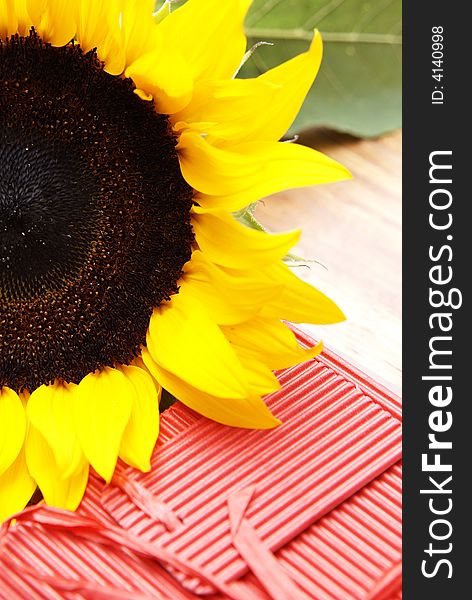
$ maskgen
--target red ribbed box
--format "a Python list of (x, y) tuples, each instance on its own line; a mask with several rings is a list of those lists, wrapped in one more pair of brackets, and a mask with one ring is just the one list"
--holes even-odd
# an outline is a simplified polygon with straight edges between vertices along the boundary
[[(319, 357), (277, 374), (284, 387), (265, 400), (284, 425), (272, 431), (248, 431), (217, 425), (178, 403), (162, 415), (162, 429), (149, 474), (140, 474), (119, 464), (114, 486), (107, 487), (93, 474), (79, 513), (63, 522), (57, 512), (43, 507), (25, 513), (4, 533), (0, 542), (0, 596), (6, 600), (78, 598), (213, 598), (296, 600), (396, 600), (401, 598), (401, 415), (399, 399), (327, 350)], [(297, 331), (301, 344), (313, 342)]]

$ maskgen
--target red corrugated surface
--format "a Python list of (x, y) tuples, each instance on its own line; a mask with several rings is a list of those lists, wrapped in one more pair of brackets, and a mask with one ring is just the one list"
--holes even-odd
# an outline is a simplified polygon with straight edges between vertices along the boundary
[[(162, 433), (150, 474), (138, 475), (122, 467), (120, 473), (138, 482), (166, 503), (183, 522), (175, 531), (169, 531), (142, 513), (120, 489), (114, 489), (102, 496), (103, 486), (96, 476), (92, 479), (80, 513), (94, 516), (104, 524), (115, 521), (135, 535), (158, 544), (209, 570), (223, 581), (230, 582), (240, 598), (268, 598), (259, 582), (251, 575), (244, 576), (248, 568), (231, 543), (227, 504), (228, 495), (249, 485), (257, 486), (246, 516), (266, 545), (276, 552), (280, 562), (308, 597), (320, 600), (365, 600), (378, 583), (382, 589), (373, 600), (395, 600), (398, 596), (398, 577), (389, 573), (400, 561), (400, 507), (399, 466), (393, 466), (400, 458), (400, 406), (398, 400), (327, 351), (323, 356), (278, 374), (285, 387), (267, 400), (271, 408), (284, 422), (284, 426), (270, 432), (250, 432), (219, 426), (178, 405), (164, 415)], [(93, 582), (114, 565), (116, 572), (108, 582), (125, 589), (154, 590), (154, 597), (195, 597), (169, 591), (176, 582), (156, 563), (143, 573), (135, 563), (146, 559), (111, 557), (110, 566), (97, 548), (84, 544), (79, 562), (77, 546), (61, 538), (62, 551), (43, 538), (45, 532), (39, 531), (37, 540), (16, 540), (14, 553), (17, 561), (25, 551), (33, 565), (65, 569), (59, 574), (75, 579), (82, 573), (89, 573)], [(210, 591), (199, 581), (174, 573), (193, 592)], [(39, 596), (23, 595), (19, 598), (58, 598), (48, 591)], [(136, 568), (138, 574), (133, 581), (131, 574)]]
[[(379, 593), (370, 600), (399, 600), (401, 596), (399, 579), (387, 577), (401, 562), (401, 467), (398, 463), (317, 522), (276, 553), (277, 558), (303, 592), (317, 600), (366, 600), (377, 585)], [(248, 574), (241, 582), (241, 598), (245, 598), (244, 590), (259, 590), (258, 599), (269, 599), (253, 576)], [(379, 595), (382, 588), (388, 595)]]

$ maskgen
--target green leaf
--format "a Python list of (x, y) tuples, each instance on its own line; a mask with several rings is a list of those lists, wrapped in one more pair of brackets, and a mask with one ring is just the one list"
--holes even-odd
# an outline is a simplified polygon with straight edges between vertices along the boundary
[(171, 4), (169, 0), (165, 0), (164, 2), (156, 2), (153, 15), (154, 17), (154, 21), (158, 24), (162, 22), (171, 12)]
[(241, 223), (249, 228), (254, 229), (261, 231), (266, 231), (262, 224), (258, 221), (254, 215), (254, 212), (259, 202), (253, 202), (243, 209), (234, 213), (234, 217)]
[(361, 136), (376, 136), (399, 127), (401, 123), (401, 0), (255, 0), (246, 22), (246, 28), (250, 46), (260, 41), (273, 42), (273, 46), (264, 45), (257, 48), (240, 72), (240, 77), (252, 77), (306, 50), (311, 39), (315, 27), (321, 31), (324, 42), (324, 58), (319, 74), (290, 132), (299, 131), (308, 127), (323, 125)]

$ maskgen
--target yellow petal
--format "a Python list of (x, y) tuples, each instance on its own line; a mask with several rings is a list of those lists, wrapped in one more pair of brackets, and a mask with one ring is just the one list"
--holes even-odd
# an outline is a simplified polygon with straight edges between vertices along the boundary
[[(199, 193), (194, 193), (194, 200), (202, 210), (209, 212), (213, 212), (221, 210), (225, 210), (228, 212), (236, 212), (246, 208), (250, 204), (260, 199), (257, 195), (257, 192), (253, 192), (252, 194), (250, 190), (246, 192), (232, 195), (222, 196), (212, 196)], [(248, 201), (248, 198), (252, 198), (253, 199)]]
[(151, 51), (160, 37), (152, 15), (155, 2), (154, 0), (119, 0), (118, 4), (120, 11), (121, 39), (121, 43), (125, 51), (127, 66), (143, 55)]
[(183, 176), (190, 185), (199, 192), (206, 195), (238, 197), (245, 196), (246, 205), (253, 201), (273, 193), (287, 189), (341, 180), (350, 176), (349, 172), (341, 165), (321, 153), (307, 147), (292, 143), (274, 142), (252, 142), (238, 145), (230, 151), (218, 148), (210, 144), (197, 133), (189, 131), (181, 135), (178, 146), (180, 164)]
[(32, 22), (27, 10), (27, 0), (0, 0), (0, 40), (17, 33), (20, 35), (27, 35), (32, 25)]
[(271, 105), (280, 86), (256, 79), (231, 79), (229, 80), (206, 80), (198, 82), (195, 87), (191, 103), (183, 110), (173, 116), (174, 128), (178, 132), (188, 129), (231, 141), (232, 145), (245, 138), (251, 122), (263, 118), (264, 114)]
[(184, 132), (181, 136), (177, 147), (183, 176), (193, 188), (205, 194), (215, 195), (235, 193), (248, 188), (253, 180), (258, 180), (260, 165), (244, 156), (216, 148), (207, 143), (205, 139), (195, 132)]
[(148, 100), (154, 99), (158, 112), (170, 114), (180, 110), (190, 101), (193, 89), (193, 78), (187, 62), (181, 50), (180, 43), (176, 43), (176, 39), (181, 40), (181, 33), (175, 38), (169, 42), (162, 33), (156, 23), (153, 16), (154, 0), (120, 0), (121, 44), (125, 54), (125, 76), (131, 78), (137, 87), (136, 92), (141, 99)]
[(176, 131), (190, 130), (206, 134), (217, 139), (216, 146), (231, 148), (240, 143), (254, 141), (276, 141), (284, 135), (296, 117), (318, 71), (321, 62), (322, 48), (321, 36), (315, 32), (314, 38), (309, 50), (254, 79), (242, 79), (201, 81), (196, 85), (191, 103), (174, 118)]
[(84, 453), (91, 465), (107, 482), (111, 480), (115, 467), (123, 434), (130, 418), (133, 401), (134, 390), (123, 373), (115, 369), (106, 367), (103, 371), (89, 374), (79, 383), (74, 406), (74, 415), (77, 433)]
[(190, 293), (202, 303), (209, 311), (214, 321), (219, 324), (225, 325), (239, 323), (248, 319), (258, 313), (262, 306), (272, 298), (282, 287), (259, 272), (248, 271), (238, 271), (236, 275), (231, 275), (209, 261), (201, 251), (197, 250), (193, 252), (191, 260), (185, 264), (181, 286), (185, 289), (185, 293)]
[(239, 356), (242, 351), (249, 357), (253, 356), (254, 360), (259, 360), (269, 368), (275, 370), (285, 368), (305, 361), (319, 354), (323, 348), (321, 343), (307, 349), (302, 348), (298, 343), (294, 334), (288, 327), (278, 320), (258, 316), (244, 323), (238, 325), (222, 327), (222, 331), (235, 348)]
[(231, 347), (203, 305), (190, 294), (186, 294), (185, 289), (173, 296), (171, 300), (155, 310), (151, 318), (147, 339), (147, 347), (154, 360), (162, 367), (180, 378), (192, 386), (215, 396), (226, 397), (244, 398), (248, 392), (244, 371)]
[(246, 50), (246, 38), (243, 25), (244, 19), (252, 0), (188, 0), (183, 6), (174, 11), (159, 24), (159, 30), (165, 38), (168, 45), (177, 44), (186, 58), (195, 79), (220, 78), (232, 78), (239, 66)]
[(43, 40), (50, 43), (54, 46), (61, 46), (65, 45), (72, 40), (76, 32), (76, 21), (75, 19), (78, 0), (26, 0), (27, 9), (33, 25), (40, 36)]
[(298, 241), (300, 236), (300, 230), (278, 234), (270, 234), (249, 228), (243, 225), (227, 213), (222, 211), (213, 213), (194, 213), (192, 217), (192, 224), (198, 246), (209, 260), (222, 266), (241, 269), (265, 266), (282, 259)]
[[(246, 371), (250, 389), (252, 393), (259, 396), (263, 396), (274, 392), (282, 387), (273, 372), (260, 357), (265, 355), (258, 356), (254, 352), (248, 351), (244, 348), (232, 344), (237, 356)], [(226, 326), (225, 330), (229, 328)]]
[(88, 464), (83, 455), (80, 463), (74, 473), (65, 479), (58, 467), (52, 450), (46, 440), (34, 426), (30, 425), (27, 436), (26, 445), (26, 460), (29, 471), (36, 481), (48, 505), (70, 510), (76, 510), (84, 494), (88, 478)]
[(151, 51), (136, 58), (127, 68), (125, 72), (126, 76), (131, 78), (137, 87), (140, 95), (147, 99), (151, 96), (154, 100), (158, 111), (167, 114), (175, 113), (187, 105), (192, 96), (193, 82), (187, 65), (177, 48), (167, 47), (156, 41), (156, 48)]
[(297, 323), (330, 324), (344, 321), (346, 317), (337, 305), (323, 293), (314, 287), (298, 278), (285, 264), (280, 263), (267, 268), (263, 271), (275, 280), (285, 285), (284, 290), (270, 302), (265, 305), (261, 312), (261, 316), (265, 316), (270, 318), (283, 319)]
[(191, 295), (201, 304), (205, 306), (207, 310), (211, 315), (213, 322), (219, 324), (232, 324), (244, 321), (253, 314), (257, 313), (261, 308), (254, 306), (252, 310), (241, 307), (232, 303), (230, 295), (227, 290), (219, 288), (211, 276), (202, 270), (198, 274), (195, 270), (191, 276), (186, 276), (180, 287), (180, 293)]
[(237, 139), (241, 142), (254, 140), (265, 141), (275, 141), (281, 138), (289, 128), (297, 115), (310, 88), (318, 72), (321, 63), (322, 53), (322, 43), (320, 34), (316, 30), (309, 50), (270, 70), (256, 79), (259, 83), (272, 84), (276, 90), (272, 99), (263, 109), (254, 112), (252, 118), (247, 120), (245, 129), (241, 131)]
[(125, 66), (125, 54), (122, 42), (122, 33), (119, 25), (120, 13), (120, 7), (119, 2), (92, 2), (88, 0), (78, 0), (76, 11), (77, 40), (84, 52), (96, 48), (99, 59), (105, 63), (105, 71), (114, 75), (122, 74)]
[(119, 368), (134, 389), (132, 409), (130, 418), (122, 437), (119, 454), (120, 458), (128, 464), (142, 471), (150, 471), (150, 458), (159, 434), (159, 398), (151, 376), (143, 369), (133, 366), (124, 366)]
[(160, 403), (162, 392), (162, 388), (159, 382), (154, 378), (152, 374), (146, 366), (141, 356), (140, 355), (135, 358), (131, 364), (131, 366), (135, 366), (145, 371), (150, 377), (155, 388), (157, 396), (159, 403)]
[(68, 478), (71, 474), (76, 472), (83, 459), (83, 453), (78, 439), (74, 417), (74, 408), (77, 391), (77, 386), (73, 384), (57, 383), (51, 385), (44, 385), (34, 390), (28, 401), (27, 408), (27, 413), (29, 421), (42, 435), (51, 449), (61, 478)]
[(118, 31), (119, 23), (119, 7), (118, 3), (98, 2), (92, 2), (89, 0), (77, 0), (76, 5), (76, 12), (75, 16), (77, 41), (85, 53), (89, 51), (95, 47), (106, 37), (108, 29), (112, 26), (112, 18), (108, 23), (106, 7), (115, 7), (116, 22), (115, 26)]
[(18, 33), (24, 36), (28, 35), (32, 25), (31, 17), (29, 15), (27, 8), (27, 0), (12, 0), (15, 7), (15, 13), (17, 18), (18, 24)]
[(279, 420), (275, 418), (260, 397), (252, 394), (242, 398), (224, 398), (215, 396), (193, 387), (176, 376), (164, 369), (154, 361), (150, 353), (144, 348), (143, 353), (143, 359), (148, 368), (161, 383), (165, 389), (185, 404), (197, 412), (220, 423), (236, 427), (260, 429), (270, 429), (280, 424)]
[(0, 475), (0, 523), (7, 518), (17, 512), (23, 510), (31, 498), (36, 488), (36, 483), (30, 474), (27, 468), (24, 449), (22, 449), (14, 462), (10, 465), (8, 469)]
[(0, 387), (0, 475), (10, 467), (17, 457), (23, 445), (26, 431), (26, 420), (24, 407), (18, 395), (13, 391), (6, 387)]

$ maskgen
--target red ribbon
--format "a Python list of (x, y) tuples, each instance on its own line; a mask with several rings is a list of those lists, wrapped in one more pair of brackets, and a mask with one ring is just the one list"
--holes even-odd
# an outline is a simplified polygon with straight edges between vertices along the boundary
[[(165, 525), (165, 526), (171, 532), (181, 526), (181, 520), (168, 505), (157, 496), (153, 494), (142, 485), (135, 481), (123, 475), (115, 474), (112, 480), (112, 484), (117, 487), (126, 494), (133, 504), (151, 518)], [(101, 497), (101, 503), (104, 509), (114, 518), (115, 518), (109, 506), (110, 497), (115, 493), (113, 488), (107, 486), (104, 490)]]
[[(20, 525), (31, 527), (38, 524), (44, 527), (67, 532), (83, 539), (97, 543), (125, 548), (143, 557), (155, 560), (193, 577), (200, 579), (233, 600), (241, 600), (230, 587), (205, 569), (155, 544), (142, 540), (121, 528), (110, 525), (104, 526), (96, 521), (86, 517), (60, 509), (42, 505), (38, 505), (27, 509), (11, 517), (7, 524), (16, 519), (16, 527)], [(3, 543), (0, 547), (0, 559), (9, 561)], [(35, 578), (46, 577), (40, 573), (34, 573)], [(77, 582), (68, 582), (68, 585), (77, 586)]]
[(273, 600), (305, 600), (306, 596), (295, 583), (271, 551), (260, 538), (251, 524), (244, 516), (255, 490), (255, 485), (231, 494), (228, 499), (229, 517), (233, 544), (254, 574)]

